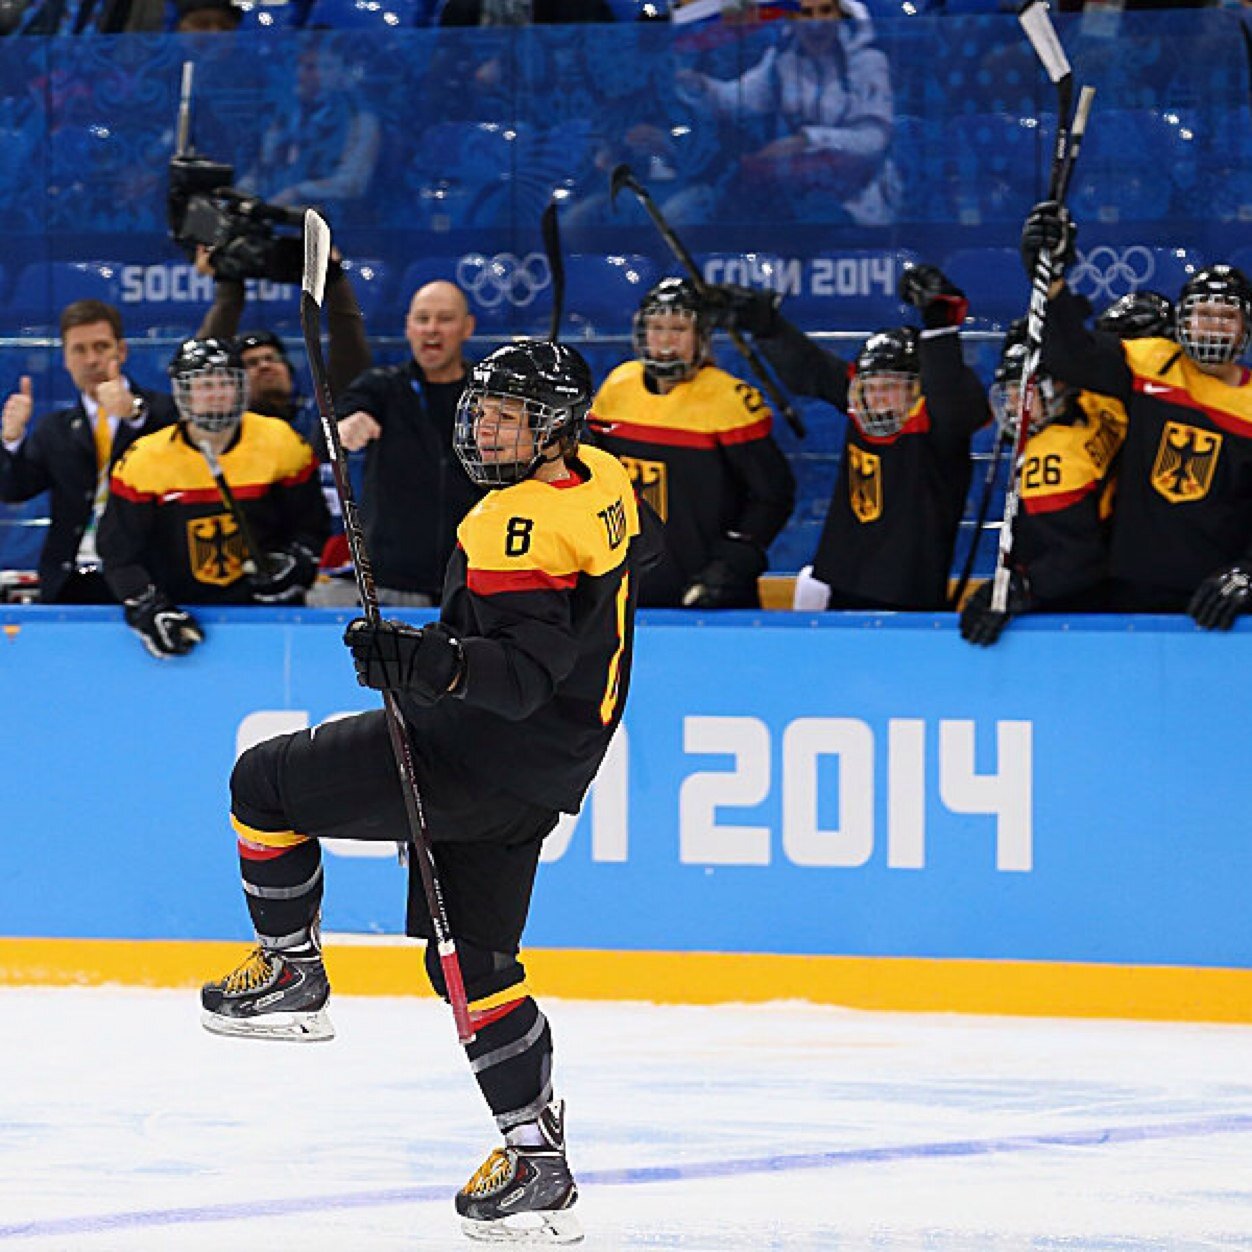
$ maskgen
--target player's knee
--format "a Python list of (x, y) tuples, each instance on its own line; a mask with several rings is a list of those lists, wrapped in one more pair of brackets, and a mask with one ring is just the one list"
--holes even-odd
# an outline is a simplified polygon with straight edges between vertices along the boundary
[(237, 759), (230, 778), (231, 810), (240, 821), (258, 829), (272, 829), (284, 826), (285, 822), (279, 786), (279, 775), (283, 749), (281, 739), (270, 739), (245, 750)]
[[(525, 971), (515, 954), (493, 951), (458, 941), (457, 953), (467, 999), (471, 1003), (495, 996), (514, 987), (521, 987), (525, 979)], [(425, 969), (432, 987), (441, 998), (448, 999), (437, 944), (432, 940), (427, 943), (425, 954)]]

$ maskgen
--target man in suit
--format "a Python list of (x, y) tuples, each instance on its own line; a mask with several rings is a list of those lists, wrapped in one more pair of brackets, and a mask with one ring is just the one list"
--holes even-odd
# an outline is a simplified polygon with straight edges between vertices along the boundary
[(40, 598), (43, 603), (83, 604), (116, 602), (101, 574), (95, 547), (96, 528), (107, 498), (111, 466), (138, 437), (174, 423), (176, 415), (170, 395), (142, 390), (122, 372), (128, 353), (119, 312), (114, 306), (95, 300), (80, 300), (67, 305), (60, 318), (63, 362), (80, 396), (73, 406), (48, 413), (32, 424), (34, 400), (31, 377), (22, 376), (18, 390), (7, 398), (0, 414), (0, 500), (14, 504), (50, 490), (50, 524), (39, 562)]

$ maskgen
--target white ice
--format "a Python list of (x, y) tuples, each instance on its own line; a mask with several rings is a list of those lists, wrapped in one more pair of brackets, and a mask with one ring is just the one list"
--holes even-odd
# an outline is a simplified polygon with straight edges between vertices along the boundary
[[(952, 1252), (1252, 1249), (1252, 1027), (881, 1014), (794, 1005), (703, 1008), (551, 1001), (559, 1091), (567, 1098), (571, 1160), (581, 1180), (585, 1249), (919, 1250)], [(458, 1232), (450, 1198), (494, 1143), (494, 1131), (458, 1048), (446, 1010), (431, 1000), (334, 997), (330, 1006), (340, 1037), (326, 1045), (224, 1040), (201, 1031), (195, 993), (13, 988), (0, 990), (0, 1248), (279, 1252), (473, 1248)]]

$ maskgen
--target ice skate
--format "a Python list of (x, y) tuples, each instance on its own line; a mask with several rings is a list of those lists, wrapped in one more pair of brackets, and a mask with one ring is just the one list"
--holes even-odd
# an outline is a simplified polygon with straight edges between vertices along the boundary
[(545, 1142), (536, 1146), (510, 1145), (494, 1150), (456, 1197), (456, 1209), (461, 1218), (462, 1231), (472, 1239), (487, 1242), (570, 1244), (583, 1240), (582, 1226), (572, 1210), (579, 1193), (566, 1161), (564, 1143), (564, 1104), (558, 1100), (542, 1111), (537, 1124)]
[(256, 947), (239, 967), (219, 981), (204, 984), (201, 993), (203, 1026), (212, 1033), (245, 1038), (305, 1041), (332, 1040), (335, 1032), (325, 1008), (329, 995), (329, 984), (321, 957), (315, 950), (310, 956), (285, 955)]

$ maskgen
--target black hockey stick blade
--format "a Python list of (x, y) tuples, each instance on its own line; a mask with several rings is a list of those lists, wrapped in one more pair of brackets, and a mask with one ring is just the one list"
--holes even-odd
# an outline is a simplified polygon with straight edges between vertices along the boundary
[(554, 343), (559, 340), (565, 293), (565, 274), (560, 239), (557, 201), (553, 197), (545, 208), (541, 217), (541, 234), (552, 283), (552, 309), (548, 338)]
[(631, 170), (628, 164), (623, 163), (616, 166), (610, 174), (610, 204), (615, 204), (617, 196), (622, 189), (628, 188), (642, 199), (649, 198), (646, 190), (639, 182)]

